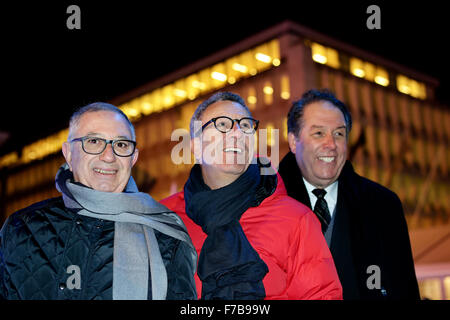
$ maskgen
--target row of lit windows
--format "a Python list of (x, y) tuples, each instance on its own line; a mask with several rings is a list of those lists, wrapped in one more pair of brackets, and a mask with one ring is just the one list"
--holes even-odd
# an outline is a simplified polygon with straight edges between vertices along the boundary
[(326, 68), (321, 68), (318, 71), (318, 87), (328, 88), (335, 92), (340, 99), (347, 99), (348, 104), (355, 119), (365, 115), (369, 122), (379, 122), (394, 127), (412, 128), (418, 134), (422, 134), (422, 129), (427, 136), (432, 139), (436, 136), (440, 141), (446, 135), (450, 140), (450, 126), (445, 125), (450, 119), (450, 114), (441, 108), (436, 108), (415, 99), (409, 99), (404, 95), (400, 95), (393, 92), (384, 90), (378, 86), (372, 86), (371, 83), (358, 81), (349, 75)]
[[(242, 78), (253, 76), (271, 67), (280, 65), (280, 52), (278, 38), (243, 52), (224, 61), (181, 79), (145, 94), (119, 106), (132, 121), (137, 119), (143, 115), (148, 115), (155, 112), (161, 112), (187, 100), (194, 100), (200, 95), (234, 83)], [(67, 140), (68, 128), (57, 133), (33, 143), (23, 148), (21, 158), (16, 151), (0, 157), (0, 168), (19, 163), (25, 164), (59, 151), (63, 142)], [(289, 80), (283, 79), (282, 84), (282, 97), (289, 99)], [(271, 103), (271, 94), (273, 90), (269, 83), (264, 88), (266, 103)], [(249, 96), (249, 104), (256, 104), (256, 96)]]
[(148, 115), (155, 112), (161, 112), (183, 102), (196, 99), (198, 96), (234, 83), (242, 78), (253, 76), (273, 66), (279, 66), (281, 62), (279, 44), (278, 39), (273, 40), (234, 56), (224, 61), (195, 73), (136, 98), (120, 106), (119, 106), (131, 120), (137, 119), (142, 115)]
[(418, 281), (421, 297), (422, 299), (439, 300), (450, 300), (450, 276), (439, 278), (431, 278), (421, 279)]
[[(349, 69), (350, 73), (357, 77), (362, 78), (386, 87), (390, 84), (389, 73), (382, 67), (360, 59), (355, 57), (349, 57)], [(341, 64), (338, 51), (314, 42), (309, 45), (311, 46), (312, 58), (316, 63), (324, 64), (336, 69), (341, 69)], [(416, 80), (407, 77), (403, 75), (397, 75), (396, 80), (396, 86), (398, 91), (416, 98), (422, 99), (426, 99), (426, 88), (425, 84)]]
[(9, 175), (6, 185), (6, 195), (9, 196), (36, 186), (45, 184), (54, 180), (57, 171), (60, 166), (64, 163), (64, 159), (61, 156), (56, 158), (50, 159), (34, 164), (34, 165), (21, 170), (13, 174)]
[(24, 147), (22, 150), (22, 155), (20, 158), (17, 152), (12, 152), (1, 157), (0, 158), (0, 168), (8, 166), (19, 163), (25, 164), (37, 159), (41, 159), (48, 155), (52, 154), (61, 150), (62, 145), (67, 139), (68, 133), (68, 129), (64, 129), (55, 134), (49, 136)]
[[(404, 205), (411, 206), (415, 209), (419, 196), (424, 190), (423, 188), (426, 182), (423, 176), (403, 172), (403, 173), (388, 170), (387, 168), (377, 165), (372, 165), (369, 157), (355, 157), (352, 161), (352, 163), (356, 172), (361, 175), (386, 186), (397, 194)], [(446, 195), (450, 192), (450, 186), (446, 183), (442, 181), (434, 181), (434, 183), (427, 186), (427, 196), (424, 203), (424, 208), (429, 207), (436, 208), (448, 213), (450, 210), (450, 201)], [(412, 214), (413, 212), (407, 210), (406, 214)], [(405, 206), (405, 210), (409, 207)]]
[[(135, 127), (139, 145), (144, 148), (160, 141), (164, 138), (168, 138), (178, 122), (179, 125), (181, 119), (183, 123), (181, 126), (188, 130), (190, 118), (197, 105), (189, 103), (183, 106), (182, 111), (181, 118), (177, 121), (173, 121), (168, 117), (164, 117), (160, 119), (155, 119), (143, 126), (142, 125)], [(53, 179), (57, 168), (54, 164), (49, 166), (44, 164), (17, 173), (13, 175), (8, 179), (7, 190), (7, 194), (10, 195), (28, 188)], [(30, 160), (45, 152), (52, 153), (58, 151), (55, 147), (60, 149), (61, 144), (65, 141), (68, 133), (67, 129), (34, 143), (24, 148)], [(262, 90), (263, 102), (266, 104), (271, 104), (273, 100), (274, 90), (271, 80), (265, 80), (259, 90)], [(283, 75), (279, 77), (280, 85), (280, 98), (289, 98), (290, 94), (289, 89), (289, 79), (287, 75)], [(248, 101), (250, 109), (254, 109), (257, 102), (257, 94), (255, 86), (249, 86), (246, 91), (247, 95), (242, 96)], [(268, 146), (272, 147), (276, 144), (272, 130), (276, 127), (271, 122), (266, 126), (268, 137)], [(286, 133), (287, 128), (284, 127), (283, 133), (284, 139), (287, 140)], [(161, 173), (160, 169), (151, 172), (155, 174)], [(145, 131), (148, 131), (147, 138), (144, 138)], [(285, 119), (283, 123), (285, 127)]]
[[(416, 164), (424, 170), (431, 167), (435, 161), (437, 167), (443, 174), (447, 174), (450, 169), (450, 150), (445, 149), (445, 144), (439, 143), (425, 139), (416, 137), (409, 137), (406, 142), (402, 138), (401, 133), (371, 125), (367, 125), (362, 128), (360, 123), (355, 122), (353, 130), (350, 137), (350, 141), (354, 141), (357, 137), (358, 133), (363, 129), (366, 139), (365, 148), (369, 154), (374, 155), (378, 154), (387, 159), (392, 158), (403, 157), (411, 165)], [(406, 153), (400, 154), (402, 148), (401, 144), (407, 142)], [(438, 154), (441, 157), (437, 158)]]

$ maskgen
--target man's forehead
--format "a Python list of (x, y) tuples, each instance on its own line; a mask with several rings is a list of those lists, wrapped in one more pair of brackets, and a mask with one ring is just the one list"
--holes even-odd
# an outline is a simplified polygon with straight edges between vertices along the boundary
[(345, 118), (343, 112), (335, 105), (328, 101), (318, 101), (309, 104), (304, 107), (304, 111), (303, 116), (305, 118), (311, 117), (318, 118), (341, 118), (345, 124)]
[(223, 101), (219, 101), (215, 102), (208, 106), (208, 108), (203, 112), (202, 117), (206, 117), (210, 118), (216, 116), (231, 114), (236, 114), (244, 116), (242, 117), (247, 117), (249, 116), (249, 112), (239, 103), (234, 101), (224, 100)]
[(80, 117), (76, 132), (85, 135), (96, 135), (100, 137), (104, 137), (111, 136), (119, 138), (131, 138), (131, 131), (129, 125), (126, 120), (123, 116), (115, 112), (109, 111), (102, 111), (87, 112)]

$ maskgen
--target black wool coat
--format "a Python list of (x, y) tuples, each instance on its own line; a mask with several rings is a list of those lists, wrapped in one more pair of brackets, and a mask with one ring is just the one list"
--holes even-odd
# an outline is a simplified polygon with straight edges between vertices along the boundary
[[(401, 202), (395, 193), (380, 185), (355, 173), (351, 163), (347, 160), (338, 179), (338, 197), (336, 206), (334, 227), (330, 245), (330, 249), (343, 289), (343, 299), (420, 299), (408, 231)], [(288, 195), (303, 203), (311, 208), (309, 197), (293, 153), (289, 152), (280, 162), (279, 171), (287, 189)]]

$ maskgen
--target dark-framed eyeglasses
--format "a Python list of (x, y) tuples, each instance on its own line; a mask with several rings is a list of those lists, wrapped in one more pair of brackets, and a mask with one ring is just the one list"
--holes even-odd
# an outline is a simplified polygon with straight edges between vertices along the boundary
[(121, 157), (129, 157), (134, 153), (136, 145), (135, 141), (125, 139), (121, 139), (109, 140), (102, 138), (90, 136), (86, 136), (84, 137), (76, 138), (70, 141), (71, 143), (77, 141), (82, 141), (82, 148), (85, 153), (95, 155), (101, 154), (106, 148), (107, 144), (111, 144), (114, 154)]
[(202, 131), (212, 122), (217, 130), (223, 133), (226, 133), (232, 130), (235, 122), (237, 122), (240, 130), (246, 134), (251, 134), (255, 133), (258, 127), (259, 121), (249, 117), (245, 117), (240, 119), (232, 119), (226, 116), (220, 116), (211, 119), (202, 126)]

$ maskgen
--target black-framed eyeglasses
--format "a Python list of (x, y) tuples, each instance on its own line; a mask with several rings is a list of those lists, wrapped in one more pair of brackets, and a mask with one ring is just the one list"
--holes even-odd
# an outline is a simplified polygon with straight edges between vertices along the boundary
[(232, 130), (235, 122), (237, 122), (240, 130), (246, 134), (252, 134), (256, 132), (259, 122), (260, 121), (249, 117), (245, 117), (240, 119), (232, 119), (226, 116), (222, 116), (213, 118), (207, 122), (202, 126), (202, 130), (212, 122), (217, 130), (223, 133), (226, 133)]
[(121, 157), (129, 157), (135, 152), (136, 142), (131, 140), (123, 139), (109, 140), (102, 138), (90, 136), (86, 136), (84, 137), (76, 138), (70, 141), (71, 143), (77, 141), (81, 141), (83, 151), (89, 154), (96, 155), (101, 154), (106, 148), (107, 144), (111, 144), (114, 154)]

